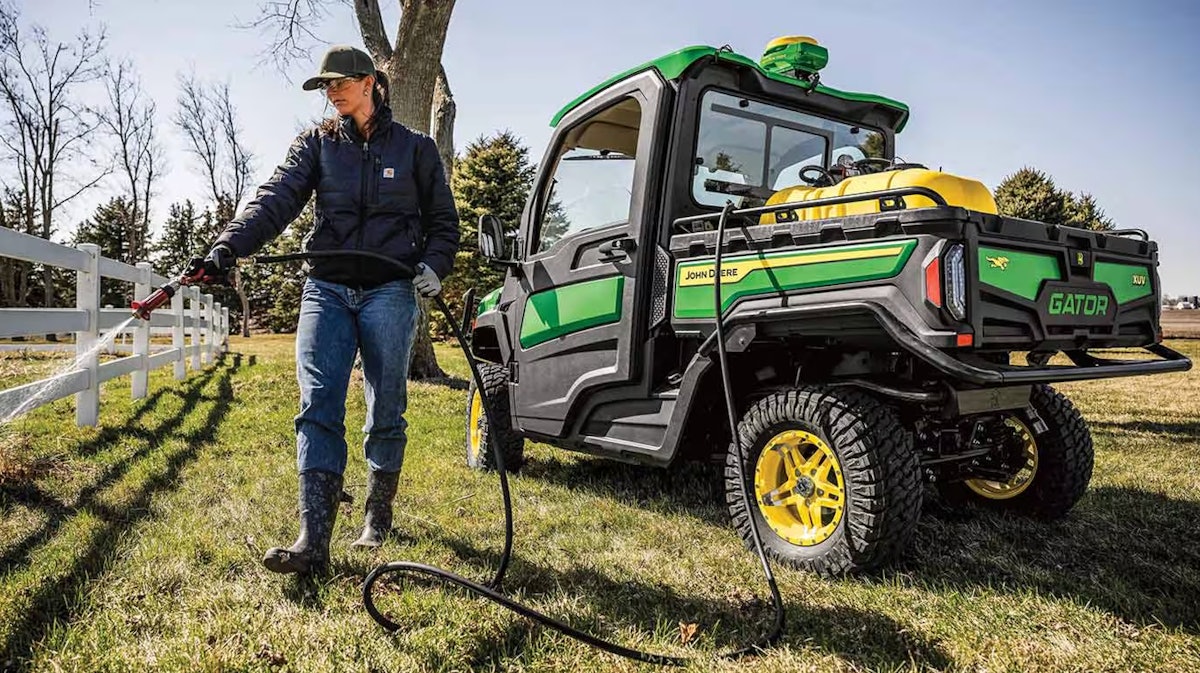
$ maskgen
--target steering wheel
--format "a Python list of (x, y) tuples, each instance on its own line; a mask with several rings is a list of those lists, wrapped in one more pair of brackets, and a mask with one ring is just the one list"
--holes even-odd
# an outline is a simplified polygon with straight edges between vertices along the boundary
[[(883, 172), (894, 166), (894, 161), (883, 157), (867, 157), (853, 162), (852, 166), (856, 169), (863, 173), (870, 172)], [(880, 166), (877, 170), (867, 171), (873, 166)]]
[[(802, 181), (811, 186), (818, 187), (825, 187), (835, 185), (836, 181), (830, 172), (824, 168), (818, 165), (809, 165), (799, 169), (798, 176)], [(815, 173), (817, 177), (805, 177), (810, 173)]]

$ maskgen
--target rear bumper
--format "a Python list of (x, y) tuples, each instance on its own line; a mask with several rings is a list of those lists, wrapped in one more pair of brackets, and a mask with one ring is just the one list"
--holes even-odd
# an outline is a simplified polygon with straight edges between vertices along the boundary
[(1142, 348), (1159, 358), (1154, 360), (1121, 360), (1098, 358), (1084, 351), (1063, 351), (1074, 364), (1036, 367), (997, 366), (969, 363), (922, 342), (904, 325), (878, 306), (870, 306), (871, 310), (884, 328), (902, 347), (939, 370), (957, 379), (980, 385), (1030, 384), (1078, 381), (1187, 371), (1193, 365), (1188, 357), (1162, 344), (1152, 344)]
[[(1188, 357), (1162, 344), (1153, 344), (1141, 347), (1158, 358), (1154, 360), (1118, 360), (1099, 358), (1084, 351), (1064, 351), (1074, 365), (1034, 366), (1023, 367), (997, 365), (982, 361), (968, 362), (930, 343), (928, 337), (923, 339), (882, 305), (873, 301), (850, 300), (823, 304), (774, 308), (768, 311), (735, 311), (726, 318), (726, 324), (732, 327), (742, 323), (762, 324), (777, 321), (801, 321), (818, 316), (845, 316), (870, 314), (897, 345), (953, 379), (981, 386), (992, 386), (1064, 382), (1188, 371), (1193, 364)], [(705, 356), (715, 345), (715, 331), (701, 345), (699, 353)], [(728, 336), (735, 339), (738, 335), (731, 330)], [(953, 334), (935, 333), (951, 339)], [(970, 349), (962, 349), (963, 353), (970, 354)]]

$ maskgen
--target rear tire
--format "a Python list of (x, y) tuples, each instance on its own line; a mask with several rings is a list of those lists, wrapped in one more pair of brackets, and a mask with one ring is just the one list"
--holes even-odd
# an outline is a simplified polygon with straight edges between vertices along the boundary
[[(754, 549), (748, 516), (753, 516), (766, 553), (774, 560), (830, 578), (875, 569), (898, 558), (911, 538), (921, 511), (922, 483), (911, 434), (901, 426), (892, 409), (872, 397), (851, 389), (807, 386), (766, 396), (747, 411), (738, 427), (739, 442), (729, 445), (725, 473), (726, 498), (732, 521), (748, 548)], [(739, 479), (739, 464), (743, 481), (756, 502), (748, 508)]]
[(1034, 470), (1023, 489), (1013, 495), (1003, 489), (1012, 489), (1013, 482), (1006, 484), (976, 480), (939, 484), (939, 490), (944, 499), (952, 505), (973, 504), (986, 508), (1046, 520), (1054, 520), (1064, 517), (1085, 493), (1092, 473), (1094, 461), (1094, 447), (1086, 421), (1066, 396), (1045, 384), (1033, 387), (1030, 405), (1044, 424), (1044, 429), (1039, 432), (1033, 417), (1025, 410), (1014, 415), (1019, 424), (1028, 430), (1033, 441), (1031, 462)]
[[(483, 393), (492, 405), (491, 412), (498, 426), (496, 432), (503, 455), (506, 472), (516, 472), (523, 463), (524, 438), (511, 428), (506, 370), (503, 366), (481, 362), (477, 364), (484, 387)], [(483, 411), (482, 401), (473, 378), (468, 387), (465, 444), (467, 465), (474, 469), (493, 471), (498, 468), (490, 435), (492, 430), (489, 426), (487, 416)]]

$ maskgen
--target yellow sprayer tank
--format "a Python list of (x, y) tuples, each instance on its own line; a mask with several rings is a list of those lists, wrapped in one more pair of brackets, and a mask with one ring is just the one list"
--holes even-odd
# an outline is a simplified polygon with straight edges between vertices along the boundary
[[(957, 206), (984, 213), (997, 214), (997, 207), (990, 191), (978, 181), (924, 168), (910, 168), (850, 177), (831, 187), (796, 186), (783, 189), (771, 196), (766, 205), (808, 201), (913, 186), (925, 187), (939, 193), (950, 206)], [(845, 204), (794, 210), (795, 217), (784, 217), (782, 221), (826, 219), (881, 212), (878, 198)], [(930, 199), (917, 195), (904, 196), (905, 204), (908, 209), (930, 207), (935, 205)], [(773, 224), (777, 222), (775, 213), (761, 216), (760, 224)]]

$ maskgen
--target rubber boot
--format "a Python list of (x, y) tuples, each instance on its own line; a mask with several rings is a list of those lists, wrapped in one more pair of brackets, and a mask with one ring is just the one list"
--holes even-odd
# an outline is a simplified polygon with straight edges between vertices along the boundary
[(319, 470), (310, 470), (300, 474), (300, 529), (298, 538), (290, 548), (273, 548), (268, 550), (263, 560), (264, 565), (273, 572), (282, 573), (316, 574), (326, 572), (329, 564), (329, 548), (342, 489), (343, 476)]
[(392, 527), (392, 503), (397, 491), (399, 472), (387, 472), (370, 470), (368, 477), (368, 492), (365, 504), (365, 514), (364, 527), (360, 536), (351, 546), (362, 548), (376, 548), (381, 546), (384, 538)]

